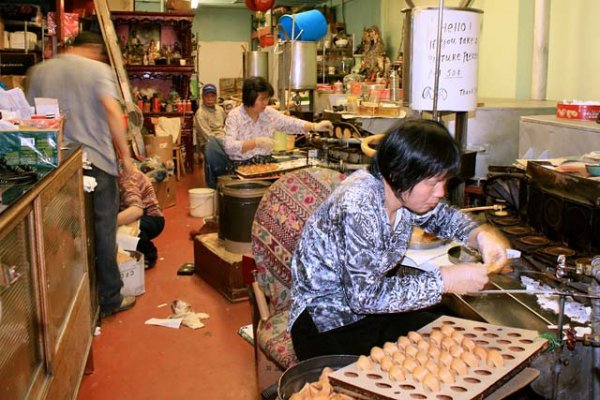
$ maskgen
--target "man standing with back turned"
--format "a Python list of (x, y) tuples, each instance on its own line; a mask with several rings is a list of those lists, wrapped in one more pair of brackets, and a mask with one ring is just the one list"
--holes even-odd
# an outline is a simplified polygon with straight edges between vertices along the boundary
[(117, 216), (119, 209), (118, 164), (115, 145), (120, 155), (123, 169), (129, 174), (134, 167), (131, 159), (127, 142), (123, 113), (120, 105), (114, 73), (109, 66), (99, 60), (104, 59), (105, 46), (101, 35), (91, 32), (81, 32), (75, 39), (72, 47), (58, 57), (34, 66), (28, 75), (28, 100), (32, 104), (35, 97), (57, 98), (65, 119), (64, 132), (64, 144), (75, 146), (81, 145), (91, 164), (91, 169), (84, 170), (84, 174), (96, 178), (97, 185), (93, 193), (94, 208), (96, 271), (99, 284), (99, 300), (102, 317), (132, 308), (135, 303), (135, 297), (120, 295), (122, 284), (116, 257), (116, 240)]

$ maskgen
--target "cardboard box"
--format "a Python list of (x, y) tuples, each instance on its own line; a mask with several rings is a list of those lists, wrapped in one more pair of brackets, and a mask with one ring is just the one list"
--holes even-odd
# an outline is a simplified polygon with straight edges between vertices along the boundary
[(237, 92), (241, 92), (242, 90), (244, 79), (242, 78), (235, 78), (235, 88)]
[(162, 209), (165, 209), (176, 205), (176, 182), (174, 178), (170, 177), (165, 180), (161, 182), (152, 182), (155, 192), (156, 196)]
[(25, 91), (25, 82), (26, 76), (24, 75), (2, 75), (1, 77), (0, 75), (0, 80), (2, 83), (6, 88), (8, 90), (16, 88), (20, 88)]
[(5, 41), (4, 36), (5, 38), (5, 28), (4, 21), (2, 17), (0, 17), (0, 49), (4, 49), (5, 47), (4, 43)]
[(235, 92), (236, 90), (236, 78), (220, 78), (219, 81), (219, 93), (224, 92)]
[(144, 263), (144, 257), (142, 253), (138, 252), (129, 252), (119, 251), (117, 255), (118, 265), (123, 283), (123, 287), (121, 289), (121, 294), (124, 296), (139, 296), (145, 292), (145, 279), (144, 274), (145, 270)]
[(108, 0), (107, 4), (110, 11), (134, 11), (134, 0)]
[(191, 1), (189, 0), (167, 0), (166, 2), (166, 6), (167, 10), (174, 11), (187, 11), (191, 10)]
[(173, 165), (173, 142), (171, 136), (143, 135), (146, 153), (147, 157), (148, 156), (158, 155), (168, 169)]

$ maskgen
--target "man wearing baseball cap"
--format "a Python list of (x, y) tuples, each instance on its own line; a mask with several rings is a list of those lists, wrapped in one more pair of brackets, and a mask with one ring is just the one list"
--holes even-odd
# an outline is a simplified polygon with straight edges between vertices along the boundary
[(224, 127), (226, 114), (223, 108), (217, 104), (217, 89), (214, 84), (208, 83), (203, 86), (202, 91), (202, 103), (198, 109), (194, 117), (194, 128), (198, 146), (204, 158), (205, 181), (208, 187), (216, 189), (217, 177), (226, 173), (226, 167), (229, 163), (229, 159), (224, 151), (222, 147), (225, 133)]

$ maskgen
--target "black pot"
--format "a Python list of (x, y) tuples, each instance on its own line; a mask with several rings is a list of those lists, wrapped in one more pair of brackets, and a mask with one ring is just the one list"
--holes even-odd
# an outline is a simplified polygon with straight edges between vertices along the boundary
[(293, 393), (300, 391), (305, 384), (318, 381), (322, 371), (325, 367), (329, 367), (335, 370), (342, 368), (356, 361), (359, 356), (351, 355), (329, 355), (312, 358), (302, 361), (286, 370), (280, 377), (278, 385), (278, 400), (288, 400)]

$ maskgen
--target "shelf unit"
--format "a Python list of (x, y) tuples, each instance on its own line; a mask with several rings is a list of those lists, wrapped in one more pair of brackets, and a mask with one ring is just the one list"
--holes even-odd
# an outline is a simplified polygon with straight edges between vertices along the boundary
[[(320, 83), (327, 83), (331, 84), (338, 80), (342, 80), (344, 76), (350, 73), (354, 63), (353, 52), (353, 43), (351, 38), (348, 38), (348, 44), (344, 47), (336, 47), (334, 43), (331, 43), (329, 48), (324, 48), (323, 42), (319, 43), (319, 47), (317, 51), (318, 62), (317, 63), (317, 81)], [(335, 68), (335, 72), (329, 74), (329, 67)]]
[[(175, 90), (183, 100), (188, 99), (190, 92), (190, 81), (195, 71), (195, 64), (192, 54), (192, 37), (191, 28), (195, 14), (191, 12), (132, 12), (116, 11), (110, 13), (120, 45), (123, 50), (134, 30), (137, 36), (140, 29), (143, 34), (139, 40), (156, 40), (161, 49), (165, 46), (174, 48), (177, 43), (180, 48), (180, 57), (171, 59), (159, 57), (153, 65), (149, 59), (147, 65), (137, 60), (133, 63), (124, 56), (125, 68), (132, 87), (150, 87), (161, 93), (162, 99), (168, 99), (171, 91)], [(154, 127), (151, 121), (151, 117), (182, 117), (181, 141), (184, 148), (185, 170), (193, 170), (194, 159), (193, 154), (193, 112), (172, 112), (162, 111), (156, 112), (144, 113), (144, 125), (149, 132), (153, 133)]]

